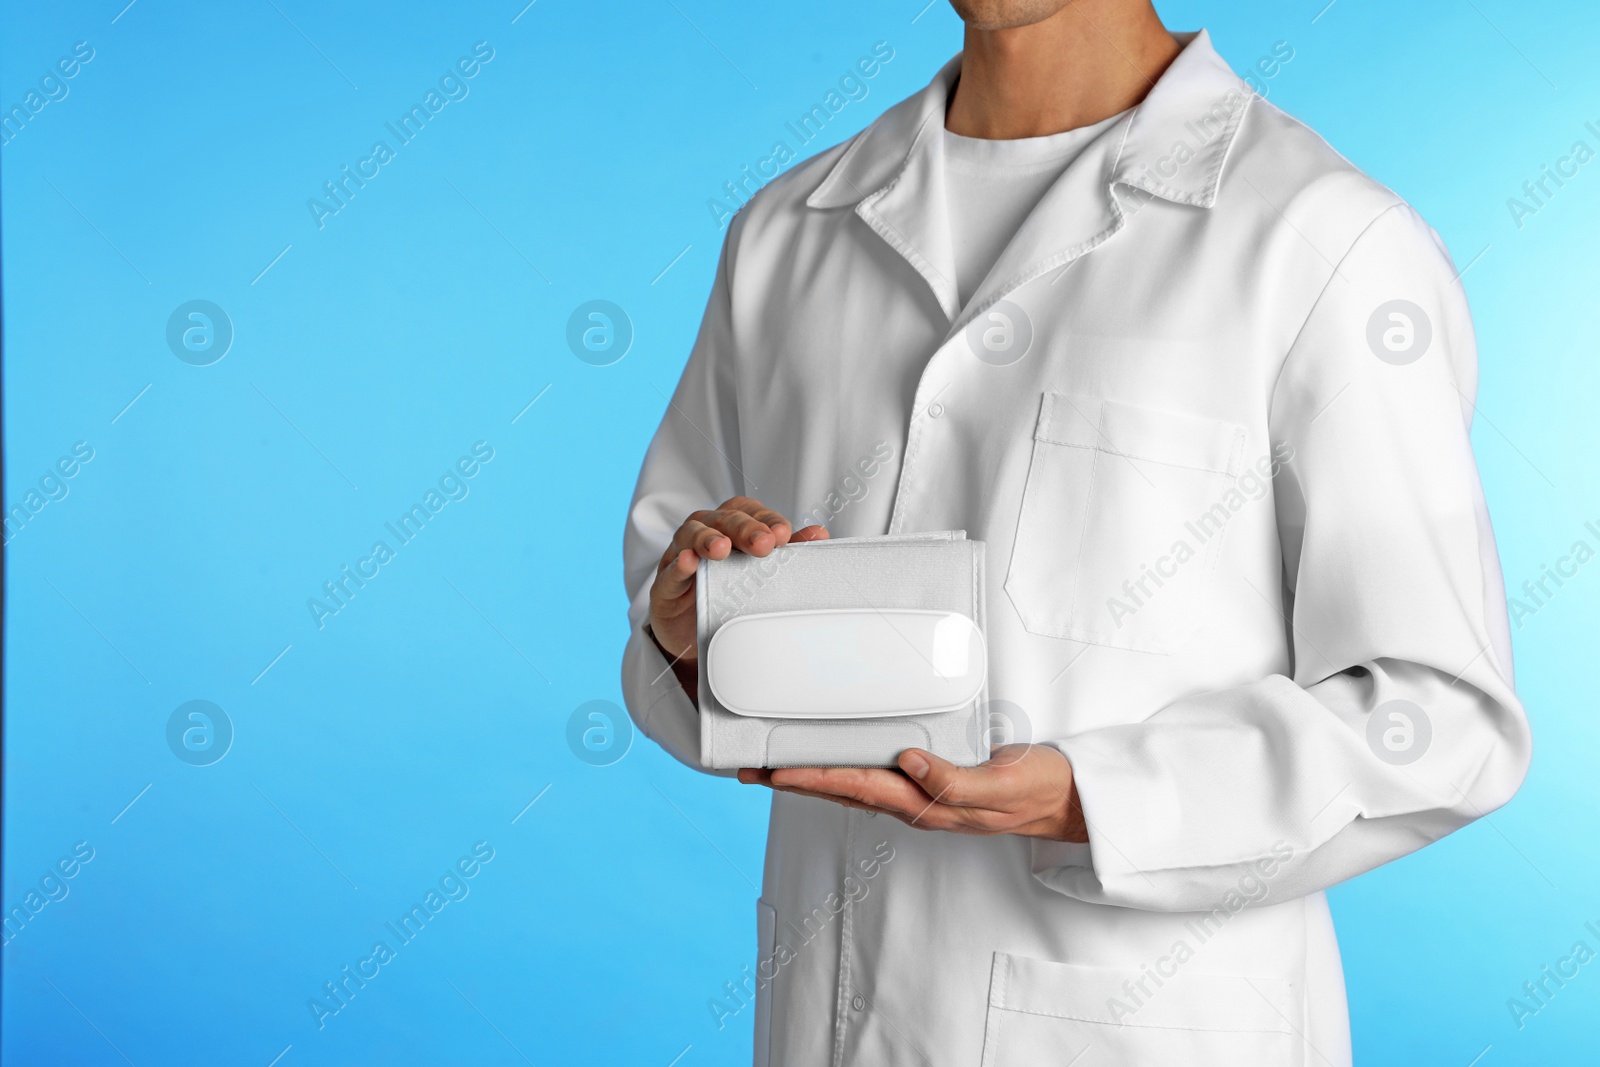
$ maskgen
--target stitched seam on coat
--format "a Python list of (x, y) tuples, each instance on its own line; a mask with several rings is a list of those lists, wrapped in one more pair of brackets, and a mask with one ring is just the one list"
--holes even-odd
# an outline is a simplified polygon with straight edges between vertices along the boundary
[(1240, 79), (1237, 86), (1246, 88), (1244, 101), (1231, 117), (1226, 131), (1221, 135), (1224, 141), (1222, 149), (1207, 179), (1207, 186), (1202, 198), (1211, 204), (1215, 203), (1221, 173), (1236, 141), (1238, 131), (1242, 124), (1252, 101), (1257, 95)]
[(1335, 279), (1340, 278), (1340, 269), (1371, 230), (1389, 213), (1397, 209), (1410, 207), (1403, 201), (1397, 201), (1379, 212), (1367, 223), (1352, 241), (1333, 268), (1311, 305), (1304, 319), (1286, 350), (1268, 396), (1267, 426), (1270, 432), (1274, 413), (1273, 409), (1283, 377), (1311, 320), (1316, 314)]
[(1126, 218), (1113, 192), (1108, 194), (1112, 205), (1114, 218), (1107, 228), (1076, 246), (1058, 253), (1041, 262), (1036, 268), (999, 285), (984, 303), (974, 308), (965, 316), (958, 315), (952, 322), (951, 334), (964, 328), (979, 316), (1024, 286), (1051, 272), (1088, 254), (1120, 231)]
[[(905, 163), (893, 179), (880, 190), (864, 199), (857, 206), (855, 213), (886, 241), (910, 261), (915, 269), (921, 270), (916, 263), (921, 262), (948, 287), (955, 288), (889, 221), (873, 210), (877, 202), (900, 182), (909, 168), (911, 156), (931, 119), (931, 115), (925, 119), (915, 135)], [(913, 407), (891, 512), (889, 534), (898, 533), (902, 528), (902, 502), (906, 497), (906, 486), (913, 467), (916, 445), (921, 437), (921, 422), (916, 415), (920, 408)], [(931, 357), (919, 378), (914, 400), (920, 395), (922, 382), (932, 361)], [(934, 293), (941, 310), (945, 311), (944, 294)], [(945, 346), (942, 342), (933, 357)]]
[[(884, 131), (874, 122), (847, 141), (845, 150), (816, 189), (806, 198), (806, 206), (826, 210), (845, 206), (851, 202), (818, 204), (812, 201), (823, 195), (824, 189), (837, 185), (838, 180), (850, 185), (852, 190), (859, 192), (859, 188), (846, 174), (846, 167), (862, 144), (867, 143), (875, 130), (881, 136)], [(943, 115), (944, 108), (930, 107), (911, 137), (911, 145), (898, 169), (885, 185), (879, 187), (875, 192), (884, 193), (898, 181), (910, 164), (912, 151), (926, 126), (935, 114)], [(949, 87), (945, 86), (946, 107), (949, 100)], [(855, 206), (859, 208), (865, 197), (855, 201)]]
[(1092, 445), (1056, 440), (1046, 437), (1036, 435), (1034, 440), (1060, 447), (1076, 448), (1095, 451), (1126, 458), (1140, 460), (1163, 466), (1206, 473), (1213, 473), (1232, 478), (1236, 476), (1237, 471), (1233, 465), (1236, 461), (1237, 445), (1230, 446), (1229, 466), (1218, 467), (1192, 463), (1179, 462), (1144, 454), (1097, 445)]
[[(1091, 464), (1089, 483), (1084, 494), (1078, 547), (1073, 569), (1073, 590), (1067, 617), (1067, 626), (1073, 628), (1073, 621), (1077, 616), (1077, 605), (1082, 586), (1080, 579), (1084, 549), (1087, 539), (1087, 530), (1088, 520), (1093, 508), (1094, 490), (1097, 483), (1100, 451), (1096, 449)], [(1098, 434), (1103, 423), (1105, 410), (1103, 401), (1097, 413), (1096, 432)], [(1052, 403), (1052, 416), (1055, 407)]]
[(1115, 184), (1115, 175), (1126, 148), (1127, 141), (1133, 126), (1144, 106), (1144, 102), (1142, 101), (1132, 110), (1123, 126), (1122, 136), (1111, 164), (1112, 184)]
[(995, 1009), (999, 1007), (998, 1001), (1003, 1000), (1007, 989), (1012, 960), (1008, 954), (996, 953), (991, 966), (990, 998), (985, 1017), (985, 1033), (980, 1067), (997, 1067), (1000, 1053), (1002, 1029), (1004, 1016)]
[(817, 202), (819, 198), (824, 201), (830, 200), (839, 181), (849, 184), (853, 190), (860, 191), (845, 174), (846, 165), (850, 163), (862, 144), (867, 140), (870, 126), (852, 137), (841, 154), (817, 188), (806, 197), (805, 205), (817, 210), (828, 210), (843, 207), (851, 202), (847, 200), (843, 203)]
[[(998, 1067), (998, 1057), (1001, 1045), (1001, 1029), (1004, 1015), (992, 1010), (987, 1013), (985, 1042), (981, 1067)], [(992, 1035), (986, 1031), (992, 1026)]]
[(1258, 95), (1241, 80), (1238, 84), (1246, 89), (1244, 102), (1230, 113), (1229, 123), (1214, 140), (1207, 142), (1204, 149), (1223, 141), (1220, 154), (1205, 177), (1205, 187), (1198, 193), (1181, 192), (1156, 177), (1138, 179), (1126, 178), (1120, 182), (1174, 202), (1196, 207), (1208, 208), (1215, 204), (1218, 180), (1235, 143), (1237, 133), (1252, 100)]
[(952, 326), (962, 328), (1012, 293), (1040, 277), (1080, 258), (1096, 248), (1120, 230), (1126, 219), (1113, 189), (1117, 183), (1115, 174), (1137, 111), (1137, 107), (1123, 124), (1123, 135), (1109, 169), (1111, 174), (1106, 185), (1106, 194), (1113, 216), (1111, 223), (1103, 230), (1078, 245), (1057, 253), (1041, 262), (1037, 267), (999, 285), (989, 299), (964, 318), (958, 315)]
[[(890, 534), (900, 533), (903, 528), (902, 502), (907, 499), (909, 478), (914, 468), (914, 459), (917, 455), (917, 447), (923, 432), (924, 419), (920, 419), (917, 414), (922, 408), (913, 406), (908, 427), (907, 440), (891, 509)], [(922, 380), (932, 362), (931, 358), (919, 378), (914, 401), (921, 393)], [(933, 355), (938, 356), (938, 348)]]
[[(841, 923), (841, 939), (837, 980), (835, 1036), (832, 1060), (834, 1067), (842, 1067), (843, 1062), (845, 1038), (848, 1027), (850, 1001), (847, 997), (851, 985), (852, 943), (854, 901), (847, 899)], [(846, 836), (844, 853), (847, 870), (854, 845), (856, 825), (856, 809), (846, 809)]]
[[(1230, 452), (1227, 471), (1217, 472), (1235, 484), (1227, 487), (1234, 490), (1238, 482), (1244, 447), (1245, 430), (1241, 427), (1236, 427), (1233, 436), (1233, 442)], [(1221, 559), (1222, 547), (1228, 526), (1224, 525), (1212, 538), (1208, 546), (1208, 555), (1203, 565), (1203, 573), (1209, 577), (1214, 575)], [(1272, 487), (1268, 482), (1268, 496)]]
[[(856, 212), (874, 231), (904, 256), (919, 273), (924, 269), (936, 277), (946, 286), (953, 288), (951, 281), (895, 227), (882, 215), (874, 210), (881, 193), (864, 200)], [(944, 310), (944, 294), (935, 294)], [(893, 182), (882, 191), (887, 192), (895, 183)], [(862, 211), (870, 212), (870, 216), (862, 214)]]
[[(900, 169), (884, 186), (863, 198), (856, 206), (855, 213), (886, 241), (906, 258), (920, 274), (924, 267), (953, 292), (956, 288), (953, 282), (934, 266), (904, 235), (876, 210), (877, 203), (900, 183), (910, 169), (911, 161), (934, 114), (930, 113), (918, 127)], [(945, 308), (944, 294), (936, 293), (941, 309)]]
[(1116, 1022), (1068, 1014), (1031, 1010), (1002, 1005), (990, 1005), (994, 1010), (1024, 1014), (1036, 1017), (1059, 1019), (1119, 1029), (1128, 1028), (1204, 1033), (1273, 1034), (1292, 1036), (1292, 1031), (1286, 1029), (1266, 1028), (1239, 1028), (1165, 1025), (1131, 1022)]
[[(985, 607), (980, 589), (982, 576), (976, 550), (968, 546), (967, 557), (971, 577), (969, 599), (980, 632), (986, 629)], [(984, 728), (969, 751), (981, 762), (989, 759), (988, 730)], [(978, 711), (988, 704), (988, 682), (987, 674), (975, 700), (974, 722)], [(987, 555), (985, 550), (983, 565), (987, 566)]]
[(921, 432), (921, 423), (913, 409), (908, 427), (906, 444), (897, 480), (895, 497), (891, 507), (890, 534), (901, 533), (904, 517), (901, 503), (907, 498), (907, 486), (912, 469), (917, 445)]

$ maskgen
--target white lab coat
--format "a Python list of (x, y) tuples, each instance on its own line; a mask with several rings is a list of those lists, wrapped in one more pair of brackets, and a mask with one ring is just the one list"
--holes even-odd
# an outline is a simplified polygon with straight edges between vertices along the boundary
[(1440, 240), (1409, 206), (1242, 84), (1198, 33), (1140, 106), (1089, 146), (1044, 197), (965, 308), (957, 305), (941, 176), (941, 124), (960, 58), (860, 134), (769, 183), (732, 221), (698, 341), (643, 465), (625, 539), (633, 628), (622, 671), (627, 704), (640, 729), (685, 763), (698, 766), (697, 714), (645, 632), (648, 589), (668, 538), (688, 513), (741, 493), (843, 536), (957, 529), (988, 542), (991, 693), (1017, 737), (1056, 745), (1072, 763), (1091, 832), (1088, 846), (928, 832), (814, 799), (774, 796), (759, 922), (756, 1061), (801, 1067), (916, 1065), (1342, 1065), (1351, 1057), (1341, 964), (1323, 889), (1423, 846), (1505, 803), (1524, 777), (1531, 740), (1514, 690), (1502, 579), (1468, 436), (1476, 382), (1474, 337), (1462, 289)]

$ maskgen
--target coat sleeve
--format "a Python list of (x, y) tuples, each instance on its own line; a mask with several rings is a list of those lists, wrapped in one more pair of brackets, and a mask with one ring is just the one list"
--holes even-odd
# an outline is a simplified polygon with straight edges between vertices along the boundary
[(701, 326), (686, 367), (646, 453), (630, 506), (624, 538), (624, 573), (630, 603), (628, 640), (622, 661), (622, 690), (627, 708), (638, 729), (687, 766), (701, 770), (698, 709), (679, 684), (667, 660), (648, 633), (649, 591), (662, 557), (675, 531), (690, 514), (745, 492), (739, 457), (739, 432), (730, 294), (732, 250), (740, 218), (731, 223)]
[(1151, 910), (1213, 910), (1263, 882), (1273, 902), (1312, 893), (1418, 849), (1504, 804), (1520, 786), (1531, 756), (1527, 722), (1514, 691), (1504, 586), (1469, 438), (1476, 384), (1476, 348), (1464, 295), (1438, 237), (1403, 203), (1376, 217), (1339, 263), (1286, 357), (1271, 400), (1271, 439), (1294, 450), (1274, 481), (1274, 504), (1282, 549), (1285, 626), (1293, 647), (1292, 673), (1178, 700), (1140, 723), (1088, 730), (1056, 743), (1072, 764), (1089, 830), (1089, 846), (1034, 844), (1034, 874), (1045, 884), (1076, 899)]

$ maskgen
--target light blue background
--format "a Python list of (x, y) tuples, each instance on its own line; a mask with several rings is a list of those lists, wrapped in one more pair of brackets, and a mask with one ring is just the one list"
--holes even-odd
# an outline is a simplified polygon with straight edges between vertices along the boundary
[[(3, 951), (5, 1063), (480, 1064), (748, 1062), (751, 1010), (719, 1031), (706, 1005), (753, 955), (753, 913), (768, 803), (763, 793), (689, 773), (642, 739), (614, 766), (581, 763), (565, 742), (568, 717), (585, 700), (615, 700), (625, 621), (619, 537), (636, 467), (689, 350), (722, 236), (707, 201), (776, 142), (878, 40), (895, 56), (803, 155), (846, 136), (924, 83), (960, 45), (960, 25), (942, 1), (762, 4), (678, 1), (419, 4), (89, 2), (4, 5), (0, 102), (7, 109), (81, 39), (96, 55), (3, 151), (5, 507), (82, 439), (95, 455), (7, 548), (4, 907), (11, 909), (80, 840), (95, 856)], [(1283, 40), (1295, 49), (1266, 92), (1424, 212), (1464, 266), (1483, 347), (1481, 404), (1474, 437), (1510, 586), (1538, 576), (1600, 517), (1593, 460), (1600, 162), (1591, 163), (1519, 230), (1505, 201), (1581, 138), (1600, 149), (1596, 10), (1580, 0), (1161, 4), (1173, 28), (1205, 26), (1241, 72)], [(1600, 923), (1593, 678), (1600, 563), (1593, 563), (1515, 633), (1519, 687), (1536, 728), (1534, 773), (1512, 806), (1429, 850), (1334, 890), (1360, 1064), (1517, 1064), (1592, 1057), (1600, 965), (1592, 962), (1520, 1030), (1505, 1003)], [(320, 1031), (306, 1003), (479, 840), (495, 850), (469, 887)], [(305, 604), (480, 439), (495, 459), (320, 631)], [(481, 40), (494, 60), (321, 231), (305, 203)], [(230, 353), (209, 368), (181, 363), (163, 340), (169, 313), (196, 297), (225, 307), (237, 333)], [(637, 335), (625, 359), (604, 368), (581, 363), (564, 342), (569, 312), (596, 297), (625, 307)], [(191, 698), (217, 702), (237, 730), (225, 759), (194, 768), (167, 748), (167, 718)]]

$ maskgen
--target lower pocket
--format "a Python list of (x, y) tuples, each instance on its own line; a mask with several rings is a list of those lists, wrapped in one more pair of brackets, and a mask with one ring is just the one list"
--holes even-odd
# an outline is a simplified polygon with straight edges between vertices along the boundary
[(772, 980), (762, 981), (762, 975), (771, 975), (775, 980), (776, 910), (764, 900), (757, 899), (758, 956), (755, 971), (757, 975), (757, 989), (755, 1002), (753, 1067), (766, 1067), (770, 1064)]
[[(1032, 1067), (1039, 1064), (1069, 1064), (1078, 1067), (1298, 1067), (1302, 1062), (1291, 983), (1279, 978), (1198, 973), (1171, 957), (1140, 970), (1065, 964), (995, 952), (984, 1040), (982, 1067)], [(1174, 973), (1160, 977), (1163, 966)]]

